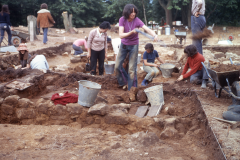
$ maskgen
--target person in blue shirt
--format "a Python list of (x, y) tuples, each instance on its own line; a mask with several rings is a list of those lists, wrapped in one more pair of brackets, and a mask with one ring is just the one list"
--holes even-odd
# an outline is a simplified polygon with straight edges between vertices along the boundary
[(158, 52), (155, 50), (154, 49), (153, 44), (149, 43), (148, 42), (145, 46), (145, 50), (146, 50), (143, 55), (143, 70), (148, 73), (144, 79), (141, 84), (142, 86), (146, 86), (150, 80), (151, 82), (153, 78), (154, 78), (159, 74), (158, 65), (154, 63), (156, 58), (160, 63), (165, 63), (165, 61), (159, 57)]

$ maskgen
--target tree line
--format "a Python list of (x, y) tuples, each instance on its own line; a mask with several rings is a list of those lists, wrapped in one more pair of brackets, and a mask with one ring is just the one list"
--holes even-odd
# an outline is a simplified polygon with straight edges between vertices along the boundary
[[(122, 14), (123, 9), (126, 4), (130, 3), (134, 4), (138, 7), (139, 11), (138, 16), (146, 25), (148, 21), (154, 21), (161, 24), (162, 20), (171, 25), (173, 21), (182, 21), (182, 24), (190, 26), (190, 21), (192, 0), (52, 0), (48, 1), (44, 0), (19, 0), (21, 1), (13, 0), (0, 0), (0, 7), (4, 4), (8, 4), (9, 6), (11, 23), (15, 26), (23, 25), (26, 26), (27, 24), (27, 16), (32, 15), (37, 16), (37, 13), (40, 9), (40, 5), (43, 3), (47, 3), (50, 11), (56, 23), (54, 27), (60, 28), (64, 28), (63, 21), (62, 12), (66, 11), (73, 16), (72, 23), (73, 21), (73, 26), (78, 28), (83, 27), (90, 27), (99, 25), (103, 21), (108, 21), (112, 24), (117, 23)], [(205, 0), (206, 4), (206, 11), (205, 16), (209, 25), (214, 23), (217, 25), (240, 26), (240, 0)]]

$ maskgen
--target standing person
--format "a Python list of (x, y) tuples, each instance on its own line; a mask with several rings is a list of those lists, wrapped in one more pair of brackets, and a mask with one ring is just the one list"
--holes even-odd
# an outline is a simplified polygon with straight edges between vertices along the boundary
[(87, 57), (90, 58), (91, 63), (90, 66), (91, 70), (90, 74), (92, 75), (96, 75), (96, 71), (97, 63), (98, 60), (99, 71), (99, 75), (103, 75), (104, 69), (104, 60), (107, 56), (107, 34), (106, 32), (110, 29), (111, 29), (110, 23), (106, 21), (104, 21), (104, 22), (100, 24), (98, 28), (95, 29), (90, 31), (90, 34), (89, 34), (87, 43), (88, 47), (88, 53)]
[(46, 9), (48, 9), (48, 7), (46, 3), (42, 3), (44, 4), (41, 4), (41, 10), (38, 11), (37, 14), (38, 12), (37, 21), (37, 28), (40, 28), (40, 26), (43, 30), (43, 43), (46, 44), (47, 44), (48, 38), (47, 40), (47, 36), (48, 28), (51, 27), (52, 27), (55, 22), (51, 15), (50, 11)]
[[(191, 23), (191, 27), (192, 33), (193, 35), (199, 33), (197, 32), (202, 32), (206, 25), (206, 20), (204, 15), (205, 13), (205, 0), (193, 0), (192, 3), (192, 10)], [(201, 54), (203, 54), (202, 47), (202, 39), (193, 39), (191, 43), (197, 47), (197, 51)]]
[[(142, 28), (146, 31), (151, 35), (154, 36), (154, 41), (158, 40), (157, 36), (154, 31), (153, 31), (146, 26), (144, 24), (137, 16), (138, 10), (136, 6), (132, 4), (126, 4), (123, 11), (123, 15), (119, 20), (119, 35), (122, 40), (121, 41), (120, 50), (117, 59), (115, 67), (118, 81), (120, 87), (121, 87), (127, 84), (124, 83), (124, 77), (127, 77), (128, 89), (129, 91), (133, 85), (134, 79), (134, 77), (137, 77), (137, 71), (136, 73), (137, 65), (138, 54), (139, 40), (138, 34), (135, 30), (135, 28)], [(128, 75), (126, 72), (123, 68), (122, 65), (128, 53), (129, 53), (129, 64)]]
[(20, 63), (21, 65), (17, 68), (23, 68), (21, 69), (30, 68), (29, 61), (31, 57), (31, 56), (28, 52), (28, 50), (26, 44), (22, 43), (21, 43), (18, 48), (17, 50), (19, 51), (19, 57)]
[(165, 63), (165, 61), (159, 57), (158, 53), (154, 48), (152, 43), (147, 43), (145, 46), (145, 50), (146, 50), (143, 55), (143, 70), (148, 73), (144, 79), (141, 84), (142, 86), (146, 86), (150, 80), (151, 82), (153, 78), (157, 77), (158, 73), (159, 75), (158, 65), (153, 63), (155, 62), (155, 58), (157, 58), (157, 60), (161, 63)]
[[(183, 70), (182, 75), (176, 80), (179, 81), (180, 81), (186, 78), (190, 77), (190, 81), (191, 83), (200, 84), (202, 83), (202, 88), (206, 88), (207, 80), (208, 82), (208, 77), (201, 63), (205, 61), (204, 57), (198, 52), (196, 47), (193, 45), (189, 45), (184, 49), (184, 53), (187, 54), (188, 58)], [(190, 67), (192, 69), (188, 72), (187, 72)]]
[(11, 45), (11, 39), (12, 37), (11, 30), (13, 30), (13, 28), (10, 21), (10, 15), (8, 5), (2, 5), (2, 10), (0, 14), (0, 26), (1, 32), (0, 47), (4, 36), (4, 32), (6, 31), (8, 35), (8, 45)]
[(75, 50), (74, 55), (78, 55), (83, 53), (83, 50), (80, 46), (84, 47), (86, 51), (88, 51), (87, 42), (87, 38), (88, 40), (87, 36), (85, 39), (78, 39), (73, 42), (72, 48)]

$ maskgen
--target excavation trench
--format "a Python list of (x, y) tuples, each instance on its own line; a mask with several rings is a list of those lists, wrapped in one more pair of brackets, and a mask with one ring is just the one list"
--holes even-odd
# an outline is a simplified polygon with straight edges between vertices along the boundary
[[(79, 146), (87, 145), (87, 133), (96, 135), (96, 137), (91, 137), (95, 140), (105, 134), (107, 138), (111, 133), (116, 136), (120, 136), (119, 140), (110, 140), (117, 143), (109, 149), (104, 145), (105, 149), (97, 153), (103, 157), (111, 157), (109, 153), (117, 155), (112, 149), (118, 149), (116, 148), (126, 149), (127, 143), (136, 143), (141, 145), (136, 148), (140, 151), (146, 152), (146, 147), (149, 148), (148, 154), (156, 159), (160, 157), (164, 159), (169, 159), (179, 157), (183, 159), (216, 159), (220, 160), (225, 158), (212, 130), (209, 126), (208, 120), (202, 107), (197, 95), (194, 91), (187, 89), (190, 86), (184, 82), (180, 82), (174, 85), (170, 85), (167, 83), (163, 83), (164, 95), (165, 104), (160, 114), (152, 118), (148, 117), (140, 118), (134, 115), (139, 106), (144, 106), (147, 99), (143, 91), (146, 87), (138, 87), (134, 95), (135, 99), (128, 102), (123, 95), (125, 94), (129, 96), (130, 92), (119, 89), (116, 77), (111, 75), (97, 76), (93, 76), (80, 72), (56, 72), (50, 71), (43, 73), (37, 70), (16, 70), (9, 68), (5, 70), (1, 70), (0, 79), (0, 102), (1, 106), (0, 113), (0, 123), (5, 125), (5, 128), (11, 130), (10, 124), (22, 126), (30, 126), (37, 129), (39, 125), (45, 127), (59, 125), (79, 130), (71, 132), (75, 134), (75, 139), (64, 137), (68, 140), (79, 142)], [(97, 112), (90, 112), (89, 109), (78, 104), (54, 105), (50, 98), (55, 93), (63, 93), (67, 91), (73, 93), (78, 94), (78, 80), (87, 80), (101, 84), (102, 88), (94, 104), (105, 104), (105, 110), (100, 110)], [(25, 82), (32, 83), (33, 85), (22, 91), (5, 87), (6, 84), (15, 79), (18, 79)], [(136, 156), (129, 146), (127, 151), (131, 150), (130, 159), (141, 159), (143, 153), (138, 151)], [(45, 140), (38, 140), (38, 143), (49, 143), (53, 141), (51, 133), (46, 133)], [(152, 153), (153, 148), (162, 148), (169, 148), (169, 151), (157, 152)], [(57, 53), (66, 52), (68, 46), (62, 47), (61, 52), (59, 48), (51, 48)], [(121, 107), (120, 103), (128, 103), (131, 107)], [(85, 138), (80, 140), (77, 136), (79, 132)], [(71, 135), (69, 128), (63, 133)], [(37, 52), (42, 54), (45, 53), (49, 54), (47, 50)], [(89, 154), (95, 155), (95, 151), (89, 150)], [(59, 137), (59, 143), (61, 140), (61, 148), (64, 140)], [(160, 84), (151, 82), (150, 86)], [(46, 153), (50, 150), (47, 146)], [(30, 132), (36, 133), (29, 128)], [(34, 149), (34, 147), (30, 147), (29, 150)], [(83, 145), (81, 141), (86, 141)], [(88, 159), (90, 156), (85, 155)], [(145, 77), (140, 75), (140, 78)], [(36, 150), (33, 153), (37, 154)], [(52, 57), (46, 57), (51, 59)]]

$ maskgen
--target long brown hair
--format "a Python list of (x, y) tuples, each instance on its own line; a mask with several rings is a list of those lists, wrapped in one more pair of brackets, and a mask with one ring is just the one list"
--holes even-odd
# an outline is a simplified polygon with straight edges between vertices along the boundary
[(25, 51), (24, 55), (23, 53), (22, 55), (21, 51), (19, 51), (19, 60), (27, 60), (28, 58), (28, 51)]
[(10, 14), (9, 10), (8, 5), (2, 5), (2, 9), (1, 14), (2, 16), (4, 12), (5, 13)]

